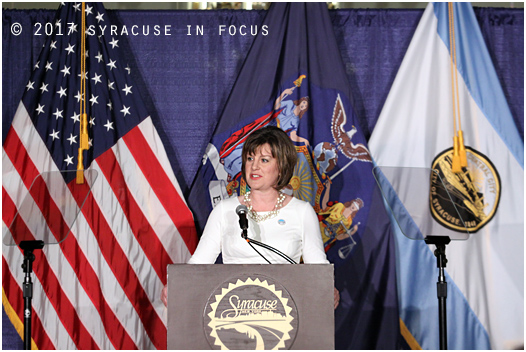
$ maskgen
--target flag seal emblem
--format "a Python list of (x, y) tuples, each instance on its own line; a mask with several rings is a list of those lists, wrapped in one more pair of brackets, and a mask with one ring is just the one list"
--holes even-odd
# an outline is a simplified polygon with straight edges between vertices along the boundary
[(227, 280), (212, 293), (206, 305), (203, 316), (204, 322), (205, 335), (212, 349), (263, 349), (267, 350), (278, 349), (289, 349), (294, 341), (298, 329), (298, 315), (296, 306), (290, 295), (282, 285), (270, 278), (260, 275), (250, 275), (252, 276), (237, 277)]
[(468, 165), (458, 174), (453, 173), (451, 168), (453, 155), (453, 148), (449, 148), (438, 155), (432, 163), (432, 167), (440, 176), (442, 183), (434, 172), (431, 176), (430, 201), (430, 208), (433, 218), (440, 224), (449, 229), (460, 232), (476, 232), (488, 223), (496, 213), (501, 195), (501, 184), (500, 177), (494, 165), (486, 156), (470, 147), (466, 147)]

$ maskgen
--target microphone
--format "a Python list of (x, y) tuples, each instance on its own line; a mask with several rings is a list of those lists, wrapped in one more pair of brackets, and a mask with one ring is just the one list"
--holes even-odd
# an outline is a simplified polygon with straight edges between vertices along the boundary
[(292, 264), (297, 264), (289, 257), (283, 253), (276, 249), (264, 243), (248, 238), (247, 233), (248, 225), (248, 221), (247, 217), (248, 209), (246, 206), (242, 204), (236, 207), (236, 212), (239, 217), (239, 224), (242, 231), (241, 237), (245, 239), (252, 248), (266, 261), (270, 264), (272, 263), (256, 249), (253, 245), (254, 244), (269, 250), (279, 255), (285, 259)]
[(240, 205), (236, 208), (236, 212), (239, 217), (239, 223), (240, 227), (242, 230), (242, 237), (246, 239), (247, 237), (248, 221), (247, 217), (248, 209), (245, 205)]

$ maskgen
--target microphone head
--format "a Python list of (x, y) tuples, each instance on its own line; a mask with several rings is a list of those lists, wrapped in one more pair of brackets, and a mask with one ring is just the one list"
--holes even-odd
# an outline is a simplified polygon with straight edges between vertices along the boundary
[(248, 209), (245, 205), (241, 204), (242, 205), (237, 206), (236, 210), (236, 214), (239, 215), (246, 214), (248, 213)]

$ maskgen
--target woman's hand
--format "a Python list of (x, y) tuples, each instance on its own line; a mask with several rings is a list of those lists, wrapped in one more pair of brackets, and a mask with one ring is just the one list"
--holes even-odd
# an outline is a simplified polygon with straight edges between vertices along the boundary
[(293, 87), (286, 89), (282, 92), (282, 97), (284, 97), (286, 95), (291, 95), (296, 87), (294, 85)]
[(161, 301), (165, 304), (163, 305), (167, 306), (167, 284), (162, 290), (161, 297)]
[(334, 309), (336, 309), (339, 304), (340, 299), (340, 295), (338, 290), (335, 287), (334, 289)]
[(281, 102), (284, 98), (292, 93), (296, 87), (295, 86), (288, 89), (285, 89), (282, 93), (276, 100), (274, 106), (274, 110), (279, 110), (280, 106), (281, 106)]

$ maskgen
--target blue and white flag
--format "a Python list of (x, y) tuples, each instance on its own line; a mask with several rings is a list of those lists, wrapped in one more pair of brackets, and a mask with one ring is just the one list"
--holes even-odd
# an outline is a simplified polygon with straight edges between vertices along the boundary
[[(508, 349), (524, 346), (524, 196), (523, 143), (517, 130), (470, 3), (453, 3), (454, 46), (450, 46), (448, 3), (437, 3), (428, 5), (418, 26), (371, 137), (369, 146), (377, 166), (443, 168), (451, 163), (454, 130), (452, 82), (451, 57), (456, 52), (459, 109), (467, 155), (467, 167), (458, 175), (450, 173), (451, 179), (445, 181), (450, 193), (455, 193), (454, 199), (470, 234), (466, 241), (453, 241), (446, 248), (448, 294), (447, 299), (448, 349)], [(401, 318), (422, 349), (438, 349), (439, 343), (436, 258), (425, 242), (409, 239), (397, 231), (397, 275)], [(461, 231), (462, 227), (455, 229), (454, 219), (443, 219), (436, 219), (447, 229)]]

